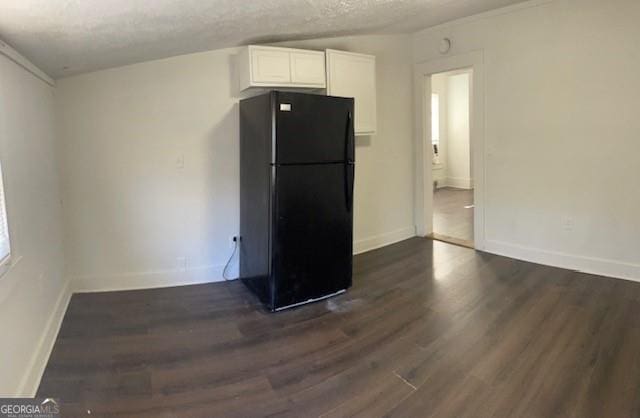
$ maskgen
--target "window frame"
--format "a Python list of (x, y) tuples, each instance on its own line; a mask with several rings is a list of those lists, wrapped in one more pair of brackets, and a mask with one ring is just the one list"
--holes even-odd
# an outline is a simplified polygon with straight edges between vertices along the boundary
[[(6, 274), (12, 267), (16, 263), (12, 263), (13, 259), (13, 248), (11, 240), (11, 234), (9, 226), (9, 220), (7, 198), (4, 175), (2, 164), (0, 161), (0, 192), (2, 195), (2, 201), (0, 205), (0, 211), (4, 210), (4, 218), (7, 244), (8, 248), (8, 252), (0, 261), (0, 278)], [(0, 224), (0, 229), (3, 227)], [(0, 214), (0, 220), (1, 218), (1, 212)]]

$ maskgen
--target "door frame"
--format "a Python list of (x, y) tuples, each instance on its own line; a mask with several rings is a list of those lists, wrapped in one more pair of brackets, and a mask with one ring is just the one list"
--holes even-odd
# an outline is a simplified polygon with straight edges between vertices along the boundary
[(474, 198), (474, 248), (482, 251), (486, 248), (485, 225), (485, 184), (486, 180), (485, 159), (485, 135), (484, 54), (482, 50), (439, 58), (414, 64), (415, 145), (416, 149), (415, 174), (415, 208), (414, 206), (416, 232), (417, 236), (428, 236), (433, 233), (433, 186), (431, 133), (431, 118), (425, 116), (431, 114), (431, 75), (451, 71), (468, 68), (472, 69), (470, 108), (470, 143), (473, 166)]

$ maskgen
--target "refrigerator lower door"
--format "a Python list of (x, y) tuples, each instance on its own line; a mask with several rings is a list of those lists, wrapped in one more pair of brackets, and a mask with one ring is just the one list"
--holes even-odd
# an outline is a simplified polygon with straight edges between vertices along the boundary
[(280, 166), (276, 167), (276, 202), (273, 250), (273, 270), (275, 290), (274, 309), (279, 309), (332, 295), (351, 286), (352, 273), (352, 196), (349, 183), (353, 177), (353, 165), (339, 164), (322, 164), (320, 165)]

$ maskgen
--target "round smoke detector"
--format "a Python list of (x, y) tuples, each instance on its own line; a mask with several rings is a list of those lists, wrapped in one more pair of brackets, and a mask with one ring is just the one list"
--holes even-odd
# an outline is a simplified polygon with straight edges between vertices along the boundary
[(439, 51), (441, 54), (445, 54), (450, 51), (451, 47), (451, 40), (448, 38), (443, 38), (440, 42), (439, 47)]

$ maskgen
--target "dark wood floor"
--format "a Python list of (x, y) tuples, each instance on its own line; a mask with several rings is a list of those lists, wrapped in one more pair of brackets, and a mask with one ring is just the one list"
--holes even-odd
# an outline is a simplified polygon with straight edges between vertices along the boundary
[(275, 314), (265, 313), (239, 282), (138, 291), (74, 295), (37, 396), (61, 398), (67, 416), (107, 416), (154, 417), (363, 416), (484, 418), (489, 417), (611, 417), (640, 417), (640, 284), (578, 273), (485, 254), (439, 242), (416, 238), (355, 257), (355, 284), (347, 294), (322, 302)]
[(449, 187), (444, 187), (434, 190), (433, 221), (433, 227), (434, 233), (445, 238), (449, 237), (467, 244), (473, 247), (473, 213), (474, 209), (465, 207), (473, 205), (473, 190), (451, 188)]

